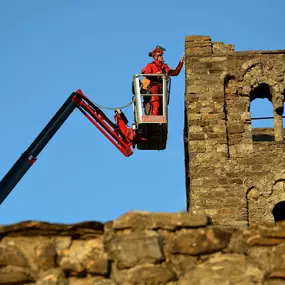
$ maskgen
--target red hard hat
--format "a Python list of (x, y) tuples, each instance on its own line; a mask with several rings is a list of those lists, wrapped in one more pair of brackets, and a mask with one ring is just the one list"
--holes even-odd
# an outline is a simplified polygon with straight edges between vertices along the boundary
[(157, 47), (150, 52), (149, 51), (149, 56), (152, 57), (154, 57), (156, 53), (164, 54), (162, 53), (166, 50), (165, 49), (159, 46), (157, 46)]

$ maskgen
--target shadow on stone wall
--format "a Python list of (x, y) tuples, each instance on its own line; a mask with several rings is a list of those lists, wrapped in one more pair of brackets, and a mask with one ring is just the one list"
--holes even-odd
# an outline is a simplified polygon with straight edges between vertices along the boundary
[(272, 213), (274, 217), (275, 222), (282, 221), (284, 221), (285, 219), (285, 201), (280, 201), (282, 202), (278, 202), (274, 207), (272, 211)]

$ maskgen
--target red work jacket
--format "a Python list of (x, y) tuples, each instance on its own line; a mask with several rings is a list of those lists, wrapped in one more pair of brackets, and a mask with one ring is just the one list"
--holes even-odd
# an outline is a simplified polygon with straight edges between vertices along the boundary
[[(154, 60), (153, 62), (149, 63), (142, 69), (142, 73), (147, 74), (151, 74), (162, 73), (166, 74), (170, 76), (177, 76), (180, 72), (183, 65), (183, 62), (180, 61), (175, 70), (174, 70), (168, 66), (169, 65), (158, 60)], [(154, 77), (150, 77), (149, 79), (153, 78)]]
[[(169, 76), (177, 76), (180, 72), (182, 68), (183, 64), (184, 63), (180, 61), (175, 70), (171, 68), (166, 64), (158, 60), (154, 60), (153, 62), (149, 63), (142, 69), (141, 73), (146, 74), (154, 74), (161, 73), (165, 74)], [(149, 89), (151, 94), (158, 94), (162, 93), (162, 80), (161, 76), (155, 77), (157, 76), (151, 76), (147, 77), (150, 81)], [(157, 96), (153, 96), (150, 100), (158, 100)]]

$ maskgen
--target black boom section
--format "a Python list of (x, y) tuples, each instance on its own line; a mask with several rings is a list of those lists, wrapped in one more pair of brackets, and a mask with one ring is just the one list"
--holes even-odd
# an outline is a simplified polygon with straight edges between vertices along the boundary
[(0, 182), (0, 206), (7, 197), (13, 189), (29, 169), (36, 159), (40, 153), (59, 129), (69, 116), (78, 105), (71, 99), (78, 93), (72, 93), (46, 126), (32, 143), (29, 147), (20, 157)]

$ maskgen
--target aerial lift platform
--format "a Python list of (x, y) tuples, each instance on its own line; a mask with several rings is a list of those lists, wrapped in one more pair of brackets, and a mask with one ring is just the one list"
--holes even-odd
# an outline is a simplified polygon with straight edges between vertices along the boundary
[(137, 74), (133, 76), (134, 97), (132, 101), (134, 116), (134, 122), (130, 128), (128, 125), (128, 121), (121, 109), (115, 109), (114, 122), (108, 118), (102, 110), (95, 104), (79, 89), (71, 94), (49, 122), (32, 143), (22, 154), (0, 182), (0, 206), (17, 184), (29, 169), (36, 161), (38, 156), (51, 139), (75, 109), (79, 110), (124, 156), (128, 157), (132, 155), (135, 147), (140, 150), (162, 150), (166, 148), (167, 135), (168, 131), (168, 110), (170, 83), (170, 79), (167, 75), (161, 74), (163, 85), (163, 94), (154, 94), (162, 97), (162, 114), (158, 116), (149, 115), (145, 115), (143, 102), (145, 97), (150, 95), (142, 92), (141, 85), (141, 77), (147, 75), (143, 74)]

